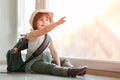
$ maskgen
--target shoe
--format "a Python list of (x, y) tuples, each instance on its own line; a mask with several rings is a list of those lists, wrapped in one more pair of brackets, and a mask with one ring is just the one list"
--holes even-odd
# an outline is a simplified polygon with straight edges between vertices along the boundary
[(75, 77), (78, 75), (80, 75), (81, 76), (86, 74), (86, 67), (71, 67), (73, 68), (69, 68), (68, 71), (68, 76)]
[(83, 71), (78, 73), (78, 76), (84, 76), (86, 74), (87, 70), (87, 66), (85, 66), (81, 67), (85, 69)]
[(86, 73), (86, 71), (78, 73), (78, 76), (84, 76)]

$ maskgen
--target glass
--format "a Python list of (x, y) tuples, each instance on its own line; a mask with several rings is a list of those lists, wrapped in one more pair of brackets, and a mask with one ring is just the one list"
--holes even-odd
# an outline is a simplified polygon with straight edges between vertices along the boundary
[[(21, 6), (20, 10), (22, 11), (19, 11), (23, 14), (20, 15), (21, 18), (22, 16), (22, 21), (21, 22), (23, 23), (20, 23), (21, 25), (18, 30), (19, 34), (24, 34), (31, 31), (30, 30), (31, 27), (29, 23), (29, 20), (33, 11), (35, 10), (35, 1), (37, 0), (22, 0), (21, 2)], [(19, 17), (19, 16), (18, 16), (18, 17)]]
[(55, 21), (64, 16), (66, 16), (66, 22), (58, 27), (49, 34), (52, 36), (52, 37), (56, 48), (59, 53), (60, 56), (64, 56), (76, 58), (93, 59), (103, 60), (116, 61), (120, 61), (120, 12), (119, 8), (120, 2), (119, 0), (49, 0), (49, 11), (50, 9), (53, 13), (54, 11), (54, 19)]

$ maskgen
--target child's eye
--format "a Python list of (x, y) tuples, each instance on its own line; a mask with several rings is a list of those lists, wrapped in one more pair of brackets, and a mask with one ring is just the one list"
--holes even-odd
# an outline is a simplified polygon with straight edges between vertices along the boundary
[(46, 19), (46, 21), (49, 21), (49, 19)]

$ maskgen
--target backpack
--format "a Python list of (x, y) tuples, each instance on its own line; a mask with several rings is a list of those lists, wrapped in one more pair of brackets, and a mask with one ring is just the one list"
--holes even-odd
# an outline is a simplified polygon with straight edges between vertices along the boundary
[[(7, 67), (7, 71), (10, 72), (25, 72), (25, 66), (28, 62), (34, 58), (39, 55), (45, 50), (49, 43), (51, 38), (50, 37), (47, 33), (45, 36), (45, 38), (43, 42), (40, 46), (32, 55), (32, 56), (25, 61), (23, 61), (21, 53), (21, 51), (27, 49), (28, 47), (28, 39), (27, 39), (24, 37), (20, 38), (19, 40), (13, 48), (9, 50), (8, 51), (6, 55)], [(14, 50), (17, 49), (17, 51)]]

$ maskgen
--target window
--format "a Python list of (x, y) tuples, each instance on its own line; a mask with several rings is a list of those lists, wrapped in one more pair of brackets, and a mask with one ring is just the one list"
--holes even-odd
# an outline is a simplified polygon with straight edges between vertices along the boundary
[(119, 9), (120, 1), (116, 0), (49, 0), (49, 9), (54, 12), (54, 19), (55, 21), (64, 16), (66, 16), (66, 23), (65, 23), (62, 25), (61, 25), (51, 32), (50, 32), (53, 38), (55, 46), (56, 44), (57, 46), (58, 51), (61, 56), (65, 56), (73, 58), (93, 59), (97, 60), (120, 61), (120, 23), (119, 25), (120, 19), (120, 14)]
[[(86, 65), (90, 67), (88, 68), (107, 70), (120, 72), (119, 67), (120, 69), (120, 26), (119, 22), (120, 16), (119, 8), (120, 2), (119, 0), (41, 0), (43, 3), (40, 3), (43, 5), (44, 2), (45, 6), (47, 4), (45, 2), (49, 3), (49, 10), (53, 12), (54, 12), (54, 19), (55, 21), (64, 16), (66, 16), (66, 22), (62, 25), (59, 26), (53, 30), (50, 34), (51, 35), (54, 42), (54, 44), (60, 56), (64, 57), (65, 56), (71, 58), (72, 62), (76, 65), (79, 66)], [(19, 34), (28, 32), (30, 29), (29, 20), (30, 16), (34, 10), (36, 5), (34, 3), (37, 1), (39, 2), (40, 0), (22, 0), (18, 0), (19, 7), (18, 17), (19, 17), (18, 23), (19, 29)]]
[(31, 27), (29, 23), (29, 20), (33, 11), (35, 10), (35, 0), (18, 0), (18, 35), (27, 33), (28, 32), (29, 32)]

